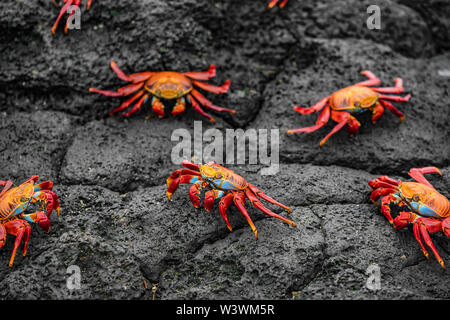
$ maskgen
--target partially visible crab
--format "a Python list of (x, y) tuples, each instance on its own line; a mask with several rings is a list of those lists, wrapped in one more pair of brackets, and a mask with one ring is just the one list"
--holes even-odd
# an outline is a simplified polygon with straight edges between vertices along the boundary
[[(275, 6), (280, 0), (271, 0), (269, 4), (268, 3), (268, 8), (271, 8)], [(288, 0), (282, 0), (280, 4), (279, 5), (280, 8), (282, 8), (287, 4)]]
[(375, 88), (370, 86), (378, 85), (381, 81), (371, 71), (364, 71), (361, 73), (370, 79), (342, 89), (323, 99), (310, 108), (294, 107), (295, 111), (301, 114), (305, 114), (316, 113), (322, 110), (314, 126), (287, 131), (288, 134), (303, 132), (309, 133), (317, 130), (321, 128), (331, 119), (338, 123), (332, 130), (320, 143), (320, 147), (334, 134), (348, 124), (348, 131), (350, 136), (354, 135), (360, 127), (360, 122), (352, 115), (369, 111), (373, 113), (372, 120), (373, 125), (383, 114), (386, 107), (388, 109), (403, 121), (404, 115), (391, 104), (388, 100), (399, 102), (408, 102), (411, 96), (410, 93), (404, 97), (384, 94), (385, 93), (401, 93), (404, 91), (402, 78), (395, 78), (395, 87), (384, 88), (380, 87)]
[(153, 112), (161, 119), (164, 115), (164, 105), (160, 99), (176, 99), (176, 104), (172, 111), (172, 115), (178, 115), (185, 111), (186, 100), (190, 103), (195, 110), (203, 116), (207, 117), (211, 122), (215, 122), (214, 118), (210, 115), (203, 111), (199, 104), (214, 111), (235, 113), (235, 110), (219, 107), (214, 105), (201, 94), (194, 86), (198, 87), (204, 90), (218, 94), (222, 94), (227, 92), (231, 83), (231, 80), (226, 80), (222, 86), (216, 86), (198, 80), (208, 80), (212, 78), (216, 75), (216, 67), (210, 64), (208, 72), (190, 72), (182, 73), (169, 71), (161, 72), (146, 72), (127, 75), (112, 61), (110, 66), (120, 79), (124, 81), (131, 82), (131, 84), (118, 90), (117, 92), (90, 88), (90, 92), (94, 92), (113, 97), (123, 97), (135, 93), (135, 95), (110, 113), (112, 115), (122, 110), (126, 109), (134, 102), (139, 99), (135, 105), (129, 112), (121, 114), (122, 118), (128, 116), (138, 111), (147, 100), (152, 97), (151, 101)]
[[(59, 15), (57, 19), (52, 28), (52, 34), (54, 35), (58, 26), (59, 22), (63, 15), (67, 13), (70, 7), (74, 7), (70, 13), (65, 25), (64, 32), (67, 33), (68, 31), (69, 23), (71, 18), (75, 13), (76, 12), (75, 8), (79, 8), (82, 2), (82, 0), (63, 0), (64, 4), (60, 11)], [(87, 3), (87, 10), (89, 10), (92, 4), (92, 0), (88, 0)], [(58, 3), (54, 0), (49, 0), (57, 7), (59, 7)]]
[[(12, 267), (17, 250), (24, 236), (24, 247), (23, 256), (25, 256), (27, 251), (27, 246), (30, 236), (31, 228), (28, 222), (36, 223), (43, 229), (48, 232), (50, 228), (50, 215), (54, 209), (59, 216), (60, 210), (59, 201), (57, 195), (51, 191), (54, 184), (50, 181), (35, 184), (38, 180), (38, 176), (33, 176), (17, 187), (11, 188), (13, 184), (12, 180), (0, 181), (0, 186), (4, 187), (0, 194), (0, 249), (5, 244), (7, 233), (16, 236), (13, 252), (10, 259), (9, 266)], [(40, 211), (26, 215), (25, 210), (32, 204), (40, 201)], [(42, 211), (45, 206), (46, 212)]]
[(200, 208), (200, 190), (204, 188), (209, 188), (205, 195), (204, 206), (207, 211), (210, 211), (214, 203), (215, 199), (220, 199), (219, 208), (221, 215), (230, 231), (233, 231), (227, 216), (227, 210), (233, 202), (244, 216), (249, 224), (254, 233), (256, 239), (258, 239), (258, 232), (246, 210), (244, 201), (248, 198), (253, 206), (268, 215), (279, 219), (295, 227), (295, 223), (275, 213), (263, 206), (258, 197), (283, 208), (289, 213), (293, 210), (266, 195), (260, 190), (233, 171), (213, 162), (202, 165), (195, 164), (189, 161), (183, 161), (182, 164), (186, 169), (175, 170), (167, 180), (167, 184), (168, 188), (166, 194), (170, 201), (172, 194), (176, 191), (179, 185), (187, 183), (192, 185), (189, 192), (189, 197), (194, 207)]
[[(395, 180), (386, 176), (381, 176), (376, 179), (369, 182), (369, 186), (374, 190), (371, 195), (371, 199), (375, 204), (381, 196), (381, 211), (395, 229), (399, 230), (410, 224), (414, 225), (413, 226), (414, 235), (427, 259), (429, 259), (429, 255), (422, 242), (422, 237), (427, 245), (433, 252), (440, 265), (445, 269), (444, 263), (433, 244), (429, 233), (443, 232), (446, 236), (450, 237), (450, 201), (436, 190), (426, 179), (423, 174), (435, 173), (442, 174), (437, 167), (426, 167), (424, 168), (414, 168), (409, 171), (409, 175), (418, 182), (404, 182)], [(391, 215), (391, 210), (389, 206), (391, 203), (402, 207), (406, 207), (406, 211), (401, 212), (394, 220)]]

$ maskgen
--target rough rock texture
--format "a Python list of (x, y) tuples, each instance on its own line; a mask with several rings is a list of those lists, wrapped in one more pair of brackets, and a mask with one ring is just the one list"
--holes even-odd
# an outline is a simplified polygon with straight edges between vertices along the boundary
[[(434, 165), (442, 169), (443, 176), (430, 175), (430, 180), (447, 198), (450, 194), (449, 93), (450, 89), (449, 2), (440, 0), (419, 1), (290, 0), (286, 9), (266, 10), (267, 1), (141, 0), (94, 1), (92, 9), (82, 13), (82, 29), (51, 36), (50, 29), (59, 11), (48, 1), (9, 0), (0, 2), (0, 47), (2, 54), (0, 65), (0, 179), (13, 179), (17, 184), (34, 174), (53, 180), (63, 208), (60, 217), (52, 216), (52, 227), (48, 235), (34, 225), (26, 258), (19, 254), (11, 271), (7, 264), (14, 242), (11, 235), (0, 253), (0, 297), (6, 299), (153, 299), (152, 285), (158, 284), (155, 299), (449, 299), (449, 276), (433, 258), (427, 262), (410, 230), (395, 231), (369, 199), (368, 181), (382, 174), (406, 180), (409, 168)], [(171, 160), (173, 130), (184, 128), (193, 135), (194, 121), (203, 121), (203, 128), (280, 129), (280, 172), (274, 176), (260, 176), (261, 165), (231, 166), (237, 172), (271, 196), (293, 208), (290, 218), (298, 224), (296, 229), (249, 207), (249, 213), (260, 233), (256, 242), (243, 216), (233, 207), (228, 214), (234, 231), (230, 234), (216, 207), (210, 213), (190, 205), (187, 186), (181, 186), (170, 202), (166, 199), (164, 179), (177, 167)], [(112, 59), (127, 72), (174, 70), (179, 71), (206, 70), (211, 62), (217, 65), (217, 75), (210, 83), (221, 84), (226, 79), (233, 80), (230, 92), (221, 96), (206, 94), (216, 105), (237, 109), (237, 115), (214, 113), (217, 123), (213, 126), (189, 107), (183, 116), (145, 119), (151, 112), (149, 105), (128, 119), (107, 116), (122, 100), (88, 93), (88, 87), (115, 89), (123, 85), (108, 66)], [(309, 106), (338, 89), (364, 79), (360, 72), (368, 68), (381, 78), (383, 86), (392, 86), (394, 77), (404, 78), (406, 91), (414, 97), (407, 103), (394, 103), (407, 117), (402, 123), (389, 111), (373, 126), (368, 115), (358, 116), (362, 127), (353, 138), (343, 129), (320, 148), (319, 141), (333, 128), (332, 122), (315, 133), (287, 136), (285, 130), (314, 124), (318, 114), (302, 116), (292, 110), (293, 105)], [(382, 30), (367, 30), (367, 6), (375, 3), (381, 8)], [(366, 287), (368, 267), (375, 264), (381, 268), (381, 289), (373, 292)], [(432, 237), (445, 262), (450, 265), (450, 240), (440, 233)], [(67, 290), (66, 283), (71, 264), (81, 269), (81, 290)], [(279, 208), (269, 205), (275, 212), (285, 215)]]

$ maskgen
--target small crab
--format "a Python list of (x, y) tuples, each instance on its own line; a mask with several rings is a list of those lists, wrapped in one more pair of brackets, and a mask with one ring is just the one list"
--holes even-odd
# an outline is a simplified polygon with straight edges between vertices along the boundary
[[(450, 201), (436, 190), (425, 178), (423, 174), (435, 173), (442, 174), (437, 167), (427, 167), (423, 168), (411, 168), (408, 174), (418, 182), (404, 182), (395, 180), (386, 176), (381, 176), (376, 179), (368, 182), (373, 191), (370, 198), (375, 204), (381, 196), (381, 211), (391, 224), (398, 230), (412, 224), (414, 235), (427, 259), (429, 259), (429, 255), (422, 242), (422, 237), (427, 245), (433, 252), (440, 265), (445, 269), (444, 263), (433, 244), (429, 233), (443, 232), (446, 236), (450, 237)], [(392, 203), (402, 207), (406, 207), (407, 211), (402, 212), (393, 220), (389, 205)]]
[[(271, 0), (269, 4), (268, 3), (268, 7), (269, 9), (275, 6), (280, 0)], [(287, 4), (288, 0), (282, 0), (280, 4), (279, 5), (280, 8), (282, 8)]]
[(135, 105), (129, 112), (121, 114), (122, 118), (128, 116), (138, 111), (147, 100), (152, 97), (151, 103), (153, 112), (160, 118), (164, 117), (164, 105), (160, 99), (176, 100), (176, 104), (173, 108), (172, 115), (178, 115), (185, 111), (186, 100), (190, 103), (195, 110), (203, 116), (207, 117), (211, 122), (215, 122), (214, 118), (203, 110), (200, 105), (215, 111), (235, 113), (235, 110), (219, 107), (214, 105), (201, 94), (194, 86), (198, 87), (204, 90), (218, 94), (222, 94), (227, 92), (231, 83), (231, 80), (226, 80), (222, 86), (217, 86), (197, 80), (208, 80), (212, 78), (216, 75), (216, 67), (210, 64), (208, 72), (192, 72), (182, 73), (169, 71), (161, 72), (146, 72), (127, 75), (112, 61), (110, 66), (120, 79), (132, 83), (125, 87), (121, 88), (116, 92), (90, 88), (90, 92), (94, 92), (113, 97), (123, 97), (135, 93), (135, 95), (110, 113), (112, 115), (119, 111), (126, 109), (135, 101), (139, 99)]
[[(71, 22), (71, 18), (76, 12), (75, 8), (79, 8), (82, 2), (82, 0), (63, 0), (65, 4), (64, 5), (61, 9), (58, 17), (53, 26), (51, 31), (54, 36), (60, 20), (65, 13), (67, 13), (70, 8), (73, 7), (70, 12), (65, 25), (64, 32), (66, 33), (68, 32), (69, 24), (70, 20)], [(88, 0), (87, 5), (87, 10), (89, 10), (92, 4), (92, 0)], [(59, 7), (58, 3), (54, 0), (49, 0), (57, 7)]]
[[(11, 188), (13, 184), (12, 180), (0, 181), (0, 186), (4, 187), (0, 194), (0, 249), (5, 244), (7, 233), (16, 236), (13, 252), (10, 259), (9, 266), (12, 267), (17, 250), (24, 236), (24, 247), (23, 256), (26, 255), (28, 241), (30, 236), (31, 228), (28, 222), (36, 223), (43, 229), (48, 232), (50, 228), (50, 215), (54, 209), (59, 216), (60, 210), (59, 201), (57, 196), (52, 190), (53, 184), (51, 181), (47, 181), (35, 184), (38, 180), (38, 176), (33, 176), (17, 187)], [(32, 203), (40, 202), (40, 211), (29, 214), (25, 214), (26, 210)], [(45, 206), (46, 212), (42, 211)]]
[(220, 199), (219, 210), (229, 230), (233, 231), (227, 216), (227, 209), (233, 202), (244, 216), (249, 224), (254, 233), (256, 239), (258, 239), (258, 234), (257, 230), (249, 216), (245, 207), (245, 198), (249, 199), (253, 207), (257, 208), (268, 215), (279, 219), (295, 227), (295, 223), (275, 213), (263, 206), (258, 197), (283, 208), (289, 213), (291, 213), (291, 209), (266, 195), (260, 190), (248, 182), (233, 171), (213, 162), (210, 162), (204, 165), (200, 165), (187, 161), (183, 161), (181, 165), (188, 169), (181, 169), (174, 171), (167, 180), (167, 197), (171, 200), (173, 194), (177, 189), (180, 184), (187, 183), (192, 184), (189, 193), (189, 197), (194, 207), (200, 208), (200, 190), (204, 188), (210, 188), (205, 194), (204, 206), (206, 210), (210, 211), (214, 203), (215, 199)]
[(371, 71), (364, 71), (361, 73), (370, 79), (345, 88), (344, 88), (321, 100), (310, 108), (294, 107), (294, 110), (302, 114), (316, 113), (322, 110), (314, 126), (287, 131), (288, 134), (303, 132), (309, 133), (317, 130), (322, 127), (331, 119), (338, 123), (332, 130), (320, 143), (320, 147), (334, 134), (348, 124), (348, 131), (350, 136), (354, 135), (360, 127), (360, 122), (352, 115), (369, 111), (373, 112), (372, 121), (373, 125), (383, 115), (385, 107), (393, 113), (403, 122), (404, 115), (391, 104), (388, 100), (399, 102), (408, 102), (411, 96), (410, 93), (404, 97), (384, 94), (385, 93), (401, 93), (404, 91), (402, 78), (395, 78), (395, 87), (391, 87), (383, 88), (379, 87), (375, 88), (371, 87), (379, 84), (380, 80)]

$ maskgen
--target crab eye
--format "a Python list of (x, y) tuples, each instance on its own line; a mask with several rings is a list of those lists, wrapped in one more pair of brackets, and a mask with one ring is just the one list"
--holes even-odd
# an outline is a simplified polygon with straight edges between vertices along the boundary
[(216, 172), (216, 178), (220, 179), (221, 177), (222, 179), (222, 175), (219, 171), (217, 174)]
[(420, 200), (420, 196), (418, 195), (414, 195), (412, 199), (414, 200), (412, 201), (418, 202)]
[(360, 104), (357, 100), (354, 104), (355, 107), (360, 107)]

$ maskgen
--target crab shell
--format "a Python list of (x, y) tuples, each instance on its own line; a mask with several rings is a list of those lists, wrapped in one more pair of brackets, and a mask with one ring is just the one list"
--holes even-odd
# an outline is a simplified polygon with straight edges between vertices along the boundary
[[(29, 181), (11, 189), (3, 195), (0, 199), (0, 220), (5, 220), (11, 217), (13, 211), (16, 215), (25, 210), (30, 202), (34, 193), (34, 185), (33, 181)], [(19, 206), (23, 209), (20, 211), (16, 210)]]
[(450, 202), (446, 197), (442, 195), (433, 188), (420, 183), (412, 182), (403, 182), (399, 181), (398, 194), (402, 201), (416, 213), (421, 216), (430, 217), (441, 219), (446, 218), (450, 216)]
[(177, 72), (168, 71), (166, 72), (160, 72), (155, 74), (148, 79), (145, 83), (145, 89), (153, 95), (159, 98), (168, 99), (176, 99), (182, 97), (186, 95), (193, 90), (193, 85), (191, 80), (187, 77)]
[(237, 174), (233, 171), (217, 164), (213, 162), (208, 163), (200, 166), (199, 170), (204, 181), (205, 181), (213, 187), (220, 190), (229, 191), (240, 191), (244, 190), (248, 188), (248, 182), (242, 177)]
[(330, 101), (330, 105), (333, 110), (342, 111), (347, 111), (351, 113), (362, 112), (369, 110), (372, 107), (378, 102), (378, 94), (370, 88), (361, 86), (355, 86), (357, 85), (344, 88), (334, 93), (331, 97)]

